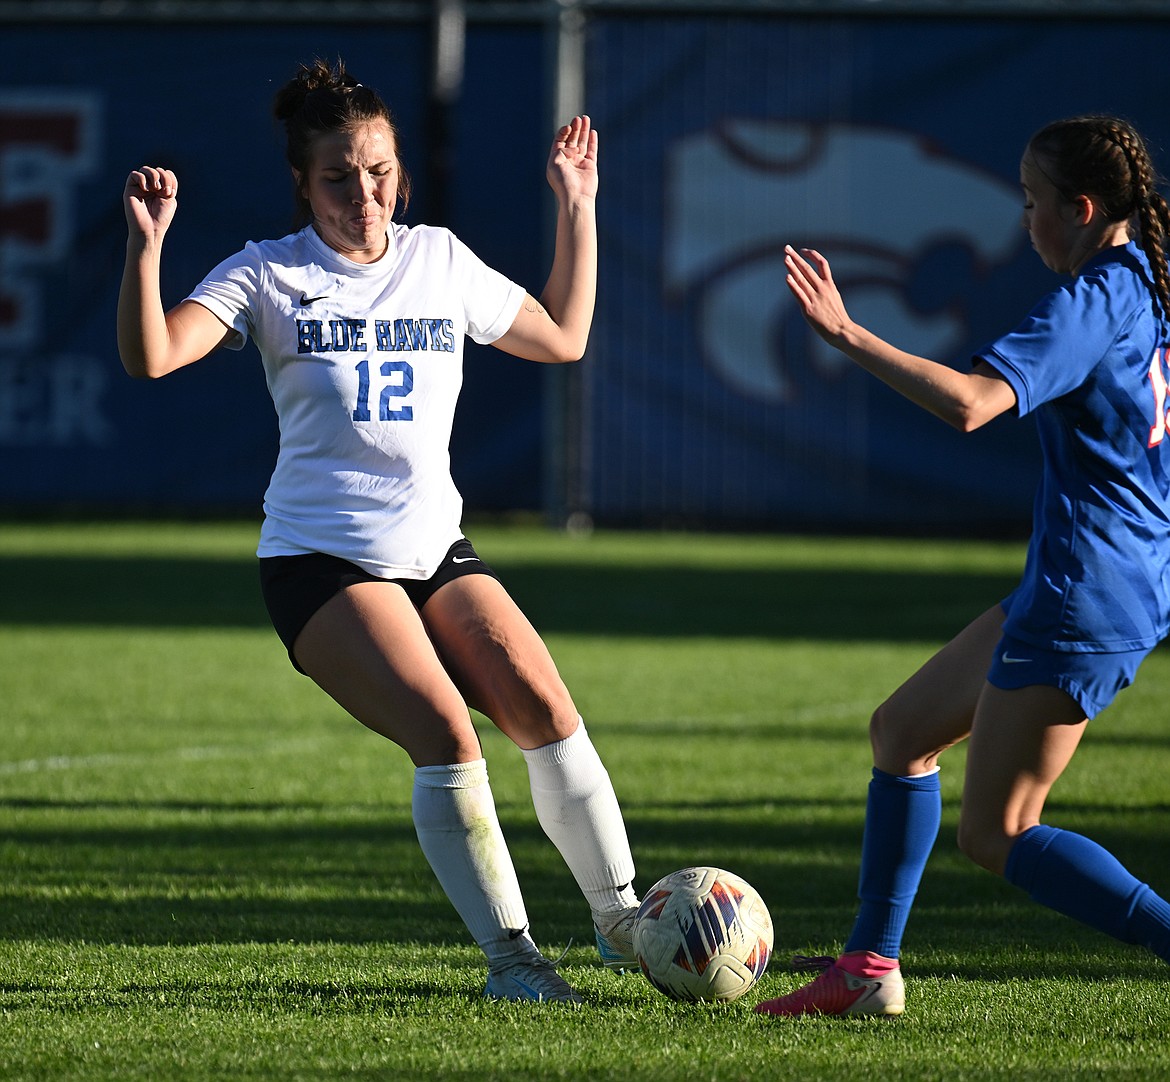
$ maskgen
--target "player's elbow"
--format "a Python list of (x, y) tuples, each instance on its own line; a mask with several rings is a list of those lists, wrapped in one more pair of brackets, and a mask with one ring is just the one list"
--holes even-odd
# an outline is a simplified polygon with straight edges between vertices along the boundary
[(135, 379), (147, 379), (152, 378), (146, 366), (141, 358), (136, 357), (121, 353), (120, 357), (123, 368), (127, 375)]
[(950, 407), (948, 421), (961, 432), (970, 433), (980, 428), (992, 420), (1016, 406), (1016, 394), (1008, 382), (984, 364), (966, 379)]
[(178, 365), (162, 360), (153, 359), (146, 355), (139, 354), (135, 352), (121, 352), (120, 357), (124, 370), (132, 378), (139, 380), (157, 380), (174, 370)]
[(131, 352), (121, 351), (120, 358), (123, 368), (127, 375), (136, 380), (146, 380), (158, 378), (162, 374), (151, 368), (144, 357)]
[(969, 434), (982, 427), (990, 418), (973, 409), (961, 409), (952, 417), (946, 418), (951, 425), (963, 434)]
[(953, 423), (960, 432), (969, 433), (976, 431), (1004, 412), (1003, 403), (985, 398), (969, 404), (960, 410)]
[(564, 334), (547, 343), (544, 360), (550, 363), (561, 364), (574, 363), (580, 361), (585, 355), (587, 344), (587, 336)]
[(971, 433), (982, 427), (1005, 411), (1014, 401), (1014, 396), (1004, 395), (1000, 389), (1007, 384), (993, 385), (993, 393), (984, 387), (978, 386), (971, 388), (970, 392), (950, 404), (948, 409), (942, 414), (944, 420), (963, 433)]
[(127, 375), (136, 380), (143, 380), (153, 378), (144, 368), (124, 359), (122, 361), (123, 368)]
[(583, 345), (578, 348), (572, 348), (566, 349), (553, 359), (557, 363), (568, 364), (578, 362), (584, 358), (585, 354), (585, 347)]

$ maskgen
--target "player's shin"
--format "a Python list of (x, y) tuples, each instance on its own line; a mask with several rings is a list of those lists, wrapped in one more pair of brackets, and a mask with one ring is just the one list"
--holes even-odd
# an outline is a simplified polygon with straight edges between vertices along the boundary
[(541, 827), (562, 855), (597, 918), (621, 912), (638, 904), (632, 884), (634, 867), (622, 814), (609, 776), (581, 722), (573, 734), (566, 739), (523, 753), (528, 767), (533, 803)]
[(1170, 962), (1170, 904), (1126, 870), (1113, 855), (1093, 841), (1075, 833), (1039, 824), (1019, 836), (1010, 853), (1003, 873), (1006, 880), (1025, 891), (1033, 900), (1125, 942), (1143, 945), (1165, 960)]
[(874, 768), (869, 788), (859, 884), (860, 907), (853, 930), (845, 946), (845, 952), (864, 950), (892, 959), (899, 958), (902, 937), (924, 868), (937, 836), (941, 820), (941, 796), (938, 770), (921, 776), (896, 777)]
[(469, 763), (415, 768), (411, 810), (420, 845), (443, 890), (491, 963), (536, 950), (528, 931), (526, 910), (514, 868), (496, 813), (484, 760)]

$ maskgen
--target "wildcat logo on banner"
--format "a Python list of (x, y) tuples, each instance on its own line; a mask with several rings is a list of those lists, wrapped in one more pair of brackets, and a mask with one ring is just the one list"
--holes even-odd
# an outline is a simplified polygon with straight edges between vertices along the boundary
[(102, 417), (100, 398), (109, 377), (98, 358), (60, 351), (60, 343), (72, 321), (55, 291), (55, 280), (65, 276), (70, 258), (75, 256), (78, 183), (95, 172), (98, 162), (98, 109), (95, 97), (84, 93), (22, 90), (0, 92), (0, 445), (16, 446), (102, 444), (110, 438), (109, 424)]
[[(914, 133), (857, 126), (758, 121), (734, 121), (683, 139), (668, 149), (664, 274), (668, 295), (693, 294), (697, 336), (707, 365), (728, 385), (749, 398), (782, 405), (794, 394), (794, 358), (785, 355), (780, 327), (787, 318), (800, 318), (784, 284), (783, 245), (815, 247), (828, 257), (853, 317), (912, 352), (945, 360), (963, 339), (966, 326), (963, 311), (920, 312), (907, 303), (906, 288), (913, 259), (935, 243), (958, 243), (968, 248), (975, 266), (985, 268), (1009, 261), (1021, 244), (1019, 193), (1014, 187), (965, 161), (940, 156)], [(849, 364), (841, 355), (810, 334), (808, 364), (821, 378), (833, 378)]]

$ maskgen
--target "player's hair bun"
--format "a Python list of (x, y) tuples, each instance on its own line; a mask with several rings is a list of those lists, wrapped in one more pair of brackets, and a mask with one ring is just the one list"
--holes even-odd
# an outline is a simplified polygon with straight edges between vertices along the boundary
[(306, 105), (311, 97), (317, 98), (323, 91), (330, 95), (360, 87), (360, 83), (346, 70), (344, 62), (340, 58), (332, 65), (319, 58), (308, 64), (302, 64), (295, 75), (277, 94), (274, 101), (273, 110), (276, 119), (286, 122), (296, 116)]

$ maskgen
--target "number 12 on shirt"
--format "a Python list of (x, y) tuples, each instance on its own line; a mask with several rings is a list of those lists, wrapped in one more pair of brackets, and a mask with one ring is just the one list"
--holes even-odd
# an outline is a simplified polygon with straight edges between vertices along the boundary
[[(382, 421), (413, 421), (413, 409), (411, 405), (392, 406), (393, 400), (407, 397), (413, 389), (413, 369), (409, 362), (402, 360), (387, 360), (382, 363), (379, 372), (387, 381), (380, 390), (378, 419)], [(368, 359), (364, 359), (355, 366), (359, 378), (357, 400), (352, 416), (355, 422), (372, 420), (370, 405), (371, 384), (369, 363)], [(1165, 382), (1163, 378), (1163, 399), (1165, 396)]]

